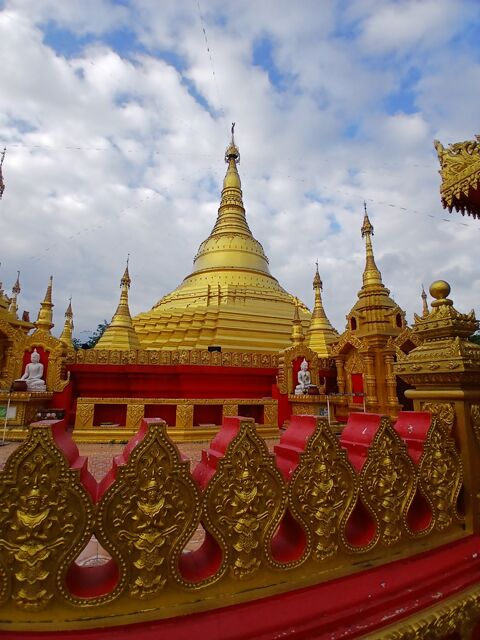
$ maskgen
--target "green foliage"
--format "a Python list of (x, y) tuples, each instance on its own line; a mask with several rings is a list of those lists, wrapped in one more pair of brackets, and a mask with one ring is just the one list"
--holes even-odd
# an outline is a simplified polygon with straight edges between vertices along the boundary
[(74, 339), (74, 347), (77, 349), (81, 348), (84, 349), (90, 349), (94, 347), (97, 343), (109, 325), (106, 319), (103, 323), (98, 324), (97, 329), (89, 336), (85, 342), (81, 343), (78, 339)]
[(480, 333), (476, 333), (469, 337), (469, 341), (470, 341), (476, 344), (480, 344)]

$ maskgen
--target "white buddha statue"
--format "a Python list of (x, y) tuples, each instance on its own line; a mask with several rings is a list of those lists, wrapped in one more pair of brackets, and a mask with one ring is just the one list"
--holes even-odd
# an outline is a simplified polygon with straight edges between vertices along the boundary
[(304, 358), (300, 366), (297, 377), (298, 383), (295, 389), (295, 395), (302, 395), (308, 393), (308, 390), (311, 385), (311, 377), (310, 373), (308, 369), (308, 363), (305, 358)]
[(24, 373), (19, 380), (25, 381), (27, 385), (27, 391), (42, 392), (46, 391), (46, 385), (43, 379), (44, 367), (40, 360), (40, 356), (35, 348), (31, 355), (31, 361), (26, 365)]

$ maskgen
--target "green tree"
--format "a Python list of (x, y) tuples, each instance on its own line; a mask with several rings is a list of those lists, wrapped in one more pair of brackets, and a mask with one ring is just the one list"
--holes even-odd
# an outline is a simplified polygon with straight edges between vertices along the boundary
[(74, 347), (77, 349), (81, 348), (84, 349), (90, 349), (94, 347), (98, 342), (101, 337), (109, 325), (106, 319), (103, 323), (98, 324), (97, 328), (82, 344), (79, 339), (74, 339)]

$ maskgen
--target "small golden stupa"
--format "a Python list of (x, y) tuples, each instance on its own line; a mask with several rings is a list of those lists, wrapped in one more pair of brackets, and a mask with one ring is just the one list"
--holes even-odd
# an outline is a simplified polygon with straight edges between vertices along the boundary
[[(261, 245), (253, 236), (247, 222), (243, 203), (240, 177), (237, 168), (241, 156), (234, 140), (234, 126), (232, 126), (232, 139), (224, 155), (228, 167), (224, 180), (217, 220), (209, 236), (200, 246), (194, 261), (192, 271), (175, 290), (165, 296), (149, 311), (140, 314), (133, 319), (134, 328), (143, 349), (204, 349), (215, 344), (226, 350), (276, 352), (289, 344), (295, 304), (293, 296), (284, 290), (269, 271), (268, 260)], [(307, 328), (311, 314), (304, 305), (300, 305), (301, 320)]]

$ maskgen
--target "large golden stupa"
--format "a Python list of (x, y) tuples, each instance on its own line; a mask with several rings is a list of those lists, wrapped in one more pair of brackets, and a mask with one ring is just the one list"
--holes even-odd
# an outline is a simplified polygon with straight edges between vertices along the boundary
[[(142, 313), (132, 320), (142, 348), (161, 349), (203, 349), (214, 345), (229, 350), (276, 352), (289, 344), (295, 303), (295, 298), (283, 289), (269, 271), (268, 260), (262, 246), (253, 236), (247, 222), (243, 203), (240, 177), (237, 168), (240, 158), (239, 150), (235, 143), (232, 129), (232, 139), (225, 153), (225, 160), (228, 166), (224, 180), (217, 220), (209, 236), (200, 246), (193, 264), (193, 270), (174, 291), (161, 298), (150, 311)], [(301, 320), (307, 328), (311, 314), (304, 305), (300, 305)]]

